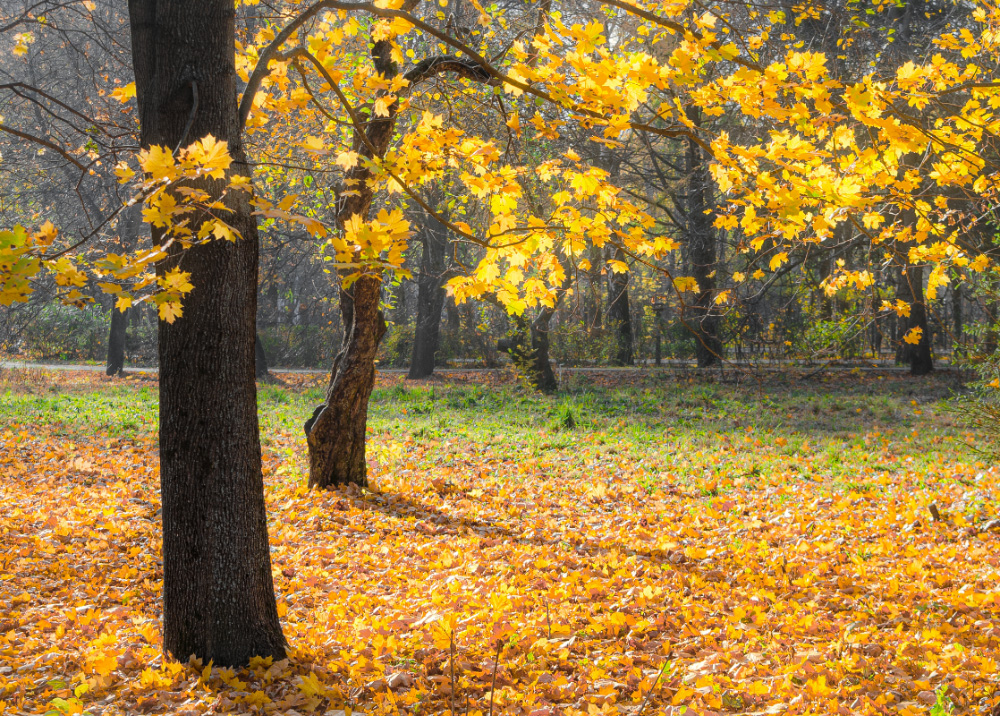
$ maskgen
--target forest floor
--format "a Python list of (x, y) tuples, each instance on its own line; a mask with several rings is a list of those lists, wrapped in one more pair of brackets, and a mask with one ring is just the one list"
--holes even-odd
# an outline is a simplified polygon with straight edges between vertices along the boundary
[(305, 490), (307, 460), (301, 424), (321, 398), (324, 376), (288, 375), (259, 391), (273, 571), (290, 658), (237, 671), (163, 660), (160, 647), (160, 585), (155, 376), (110, 378), (91, 372), (7, 369), (0, 374), (0, 713), (36, 714), (364, 713), (573, 715), (578, 714), (1000, 714), (1000, 473), (972, 448), (983, 438), (968, 431), (948, 400), (958, 385), (952, 373), (917, 380), (897, 373), (849, 372), (807, 380), (771, 376), (734, 383), (667, 373), (570, 375), (557, 396), (535, 396), (506, 373), (468, 373), (417, 383), (382, 375), (372, 399), (368, 450), (372, 488), (318, 493)]

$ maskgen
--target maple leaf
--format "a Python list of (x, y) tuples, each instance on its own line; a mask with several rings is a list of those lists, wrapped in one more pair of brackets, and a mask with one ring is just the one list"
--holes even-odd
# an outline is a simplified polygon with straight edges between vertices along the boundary
[(919, 344), (922, 338), (923, 333), (923, 329), (919, 326), (910, 329), (903, 338), (904, 342), (913, 345)]
[(180, 303), (176, 301), (164, 301), (159, 304), (158, 313), (161, 320), (164, 320), (168, 323), (172, 323), (183, 314), (182, 308)]

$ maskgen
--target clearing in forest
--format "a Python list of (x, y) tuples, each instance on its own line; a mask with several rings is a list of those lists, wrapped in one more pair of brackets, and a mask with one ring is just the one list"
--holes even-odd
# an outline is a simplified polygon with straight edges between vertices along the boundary
[(322, 394), (305, 376), (259, 390), (273, 573), (291, 658), (238, 671), (164, 661), (160, 647), (160, 583), (155, 380), (140, 377), (112, 380), (95, 374), (6, 371), (0, 390), (0, 713), (325, 713), (348, 709), (374, 713), (530, 714), (888, 713), (987, 714), (996, 707), (1000, 646), (998, 478), (945, 405), (953, 375), (918, 380), (896, 374), (849, 374), (807, 381), (772, 378), (737, 385), (656, 373), (570, 375), (558, 396), (541, 397), (494, 373), (415, 384), (383, 376), (373, 394), (369, 441), (372, 491), (308, 492), (302, 423)]

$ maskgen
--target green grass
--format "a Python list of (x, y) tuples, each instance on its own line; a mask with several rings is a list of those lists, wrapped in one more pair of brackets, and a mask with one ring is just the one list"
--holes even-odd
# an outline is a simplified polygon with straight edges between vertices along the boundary
[[(737, 385), (652, 374), (618, 378), (615, 384), (602, 388), (584, 373), (564, 380), (563, 391), (553, 396), (538, 395), (516, 385), (493, 386), (442, 382), (427, 386), (401, 383), (375, 389), (370, 405), (370, 459), (382, 470), (412, 463), (414, 469), (463, 466), (472, 454), (480, 461), (532, 466), (539, 471), (582, 476), (599, 469), (619, 473), (625, 470), (653, 488), (664, 481), (687, 483), (701, 479), (742, 479), (751, 484), (759, 474), (787, 473), (791, 478), (826, 481), (839, 490), (862, 492), (873, 489), (872, 479), (900, 469), (930, 471), (951, 459), (973, 459), (965, 443), (972, 439), (945, 408), (953, 387), (950, 377), (916, 380), (901, 376), (843, 376), (828, 382), (775, 380)], [(0, 383), (0, 424), (16, 423), (76, 438), (97, 432), (124, 437), (153, 433), (157, 428), (156, 384), (98, 383), (49, 385), (40, 382), (14, 385)], [(266, 384), (258, 390), (263, 443), (290, 456), (304, 449), (301, 425), (324, 396), (321, 388), (295, 389)], [(399, 447), (408, 442), (433, 448), (408, 454)]]

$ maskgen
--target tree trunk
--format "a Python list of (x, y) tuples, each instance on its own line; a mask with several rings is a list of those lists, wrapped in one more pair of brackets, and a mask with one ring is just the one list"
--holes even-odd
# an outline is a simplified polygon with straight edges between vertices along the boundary
[(555, 313), (555, 307), (543, 307), (536, 318), (532, 323), (530, 333), (532, 358), (530, 366), (529, 380), (536, 389), (545, 393), (555, 392), (559, 387), (551, 365), (549, 355), (550, 340), (549, 340), (551, 320)]
[(255, 376), (258, 380), (268, 378), (270, 374), (265, 350), (259, 335), (255, 330)]
[(375, 378), (375, 355), (387, 326), (378, 306), (382, 283), (377, 276), (364, 275), (353, 284), (349, 328), (345, 334), (346, 341), (336, 359), (325, 402), (317, 408), (305, 426), (310, 458), (309, 486), (327, 489), (337, 485), (350, 483), (367, 486), (365, 448), (368, 405)]
[[(374, 362), (378, 347), (386, 330), (386, 323), (379, 307), (381, 291), (381, 273), (369, 271), (361, 275), (347, 291), (341, 290), (341, 309), (345, 330), (342, 348), (334, 362), (330, 384), (324, 404), (318, 406), (305, 426), (310, 457), (309, 485), (326, 489), (346, 482), (366, 486), (365, 442), (369, 399), (374, 384), (375, 370)], [(374, 195), (370, 180), (372, 176), (368, 162), (360, 161), (347, 172), (345, 186), (355, 187), (353, 191), (338, 198), (337, 220), (341, 228), (354, 216), (368, 219)], [(392, 104), (385, 117), (368, 117), (363, 129), (356, 128), (352, 147), (364, 158), (371, 158), (374, 150), (379, 157), (384, 157), (395, 127), (397, 102)], [(371, 52), (375, 68), (387, 81), (398, 75), (398, 67), (392, 59), (392, 44), (384, 39), (373, 43)], [(361, 131), (365, 132), (366, 142), (362, 141)]]
[[(234, 242), (215, 241), (182, 252), (175, 243), (157, 269), (160, 274), (177, 266), (190, 273), (194, 289), (184, 300), (183, 315), (173, 323), (161, 323), (159, 331), (160, 409), (159, 444), (163, 531), (164, 649), (179, 660), (194, 655), (217, 666), (246, 665), (254, 655), (284, 658), (285, 644), (278, 617), (270, 565), (254, 377), (254, 340), (257, 290), (258, 234), (249, 199), (243, 191), (227, 195), (228, 220), (244, 237)], [(238, 119), (234, 42), (234, 5), (232, 0), (130, 0), (129, 8), (142, 146), (160, 145), (175, 148), (210, 134), (225, 142), (234, 161), (232, 172), (249, 176)], [(191, 185), (218, 196), (225, 182), (202, 178)], [(153, 242), (163, 242), (163, 230), (153, 229)]]
[(515, 318), (515, 327), (508, 337), (498, 342), (498, 349), (508, 353), (516, 369), (532, 387), (541, 392), (550, 393), (558, 390), (558, 383), (552, 369), (549, 357), (549, 334), (551, 318), (555, 315), (555, 308), (542, 307), (535, 319), (530, 324), (522, 315)]
[(427, 216), (418, 236), (423, 246), (420, 272), (417, 278), (417, 314), (411, 362), (407, 379), (426, 378), (432, 374), (435, 366), (435, 357), (439, 344), (441, 317), (447, 292), (442, 284), (445, 267), (445, 258), (447, 250), (447, 232), (445, 227), (441, 225), (433, 217)]
[(492, 344), (488, 343), (480, 332), (476, 320), (476, 313), (473, 307), (471, 300), (467, 300), (463, 305), (463, 316), (467, 334), (470, 340), (475, 346), (477, 351), (482, 358), (486, 368), (496, 368), (499, 364), (497, 353)]
[[(910, 304), (910, 314), (901, 333), (896, 362), (909, 364), (911, 374), (917, 376), (925, 375), (933, 371), (933, 362), (931, 352), (931, 339), (923, 288), (923, 267), (918, 265), (907, 264), (901, 275), (897, 290), (897, 298)], [(921, 328), (921, 336), (917, 345), (905, 342), (905, 336), (914, 328)]]
[(121, 311), (116, 308), (112, 308), (108, 343), (106, 375), (111, 376), (124, 374), (126, 333), (130, 309)]
[[(128, 320), (132, 309), (127, 309), (123, 312), (112, 307), (108, 344), (106, 374), (110, 376), (124, 374), (125, 352)], [(133, 250), (137, 245), (142, 224), (142, 203), (137, 203), (123, 210), (118, 226), (118, 238), (120, 246), (125, 253)]]
[(952, 303), (952, 313), (954, 340), (957, 344), (962, 342), (964, 328), (963, 311), (963, 296), (962, 285), (958, 276), (953, 276)]
[[(629, 272), (619, 273), (609, 269), (607, 278), (608, 288), (608, 322), (615, 334), (616, 340), (616, 353), (612, 361), (614, 365), (623, 366), (634, 365), (633, 342), (633, 337), (628, 287), (630, 276)], [(619, 249), (614, 253), (614, 258), (619, 261), (624, 261), (624, 253)]]
[[(691, 312), (691, 320), (687, 321), (689, 328), (694, 334), (697, 363), (699, 367), (708, 367), (717, 363), (722, 357), (722, 345), (718, 335), (718, 317), (713, 308), (714, 276), (717, 266), (716, 239), (711, 212), (711, 187), (707, 164), (698, 145), (689, 139), (686, 148), (686, 167), (688, 179), (685, 226), (687, 255), (690, 265), (689, 270), (698, 285), (698, 291)], [(689, 117), (697, 124), (700, 120), (696, 110), (689, 110)]]

